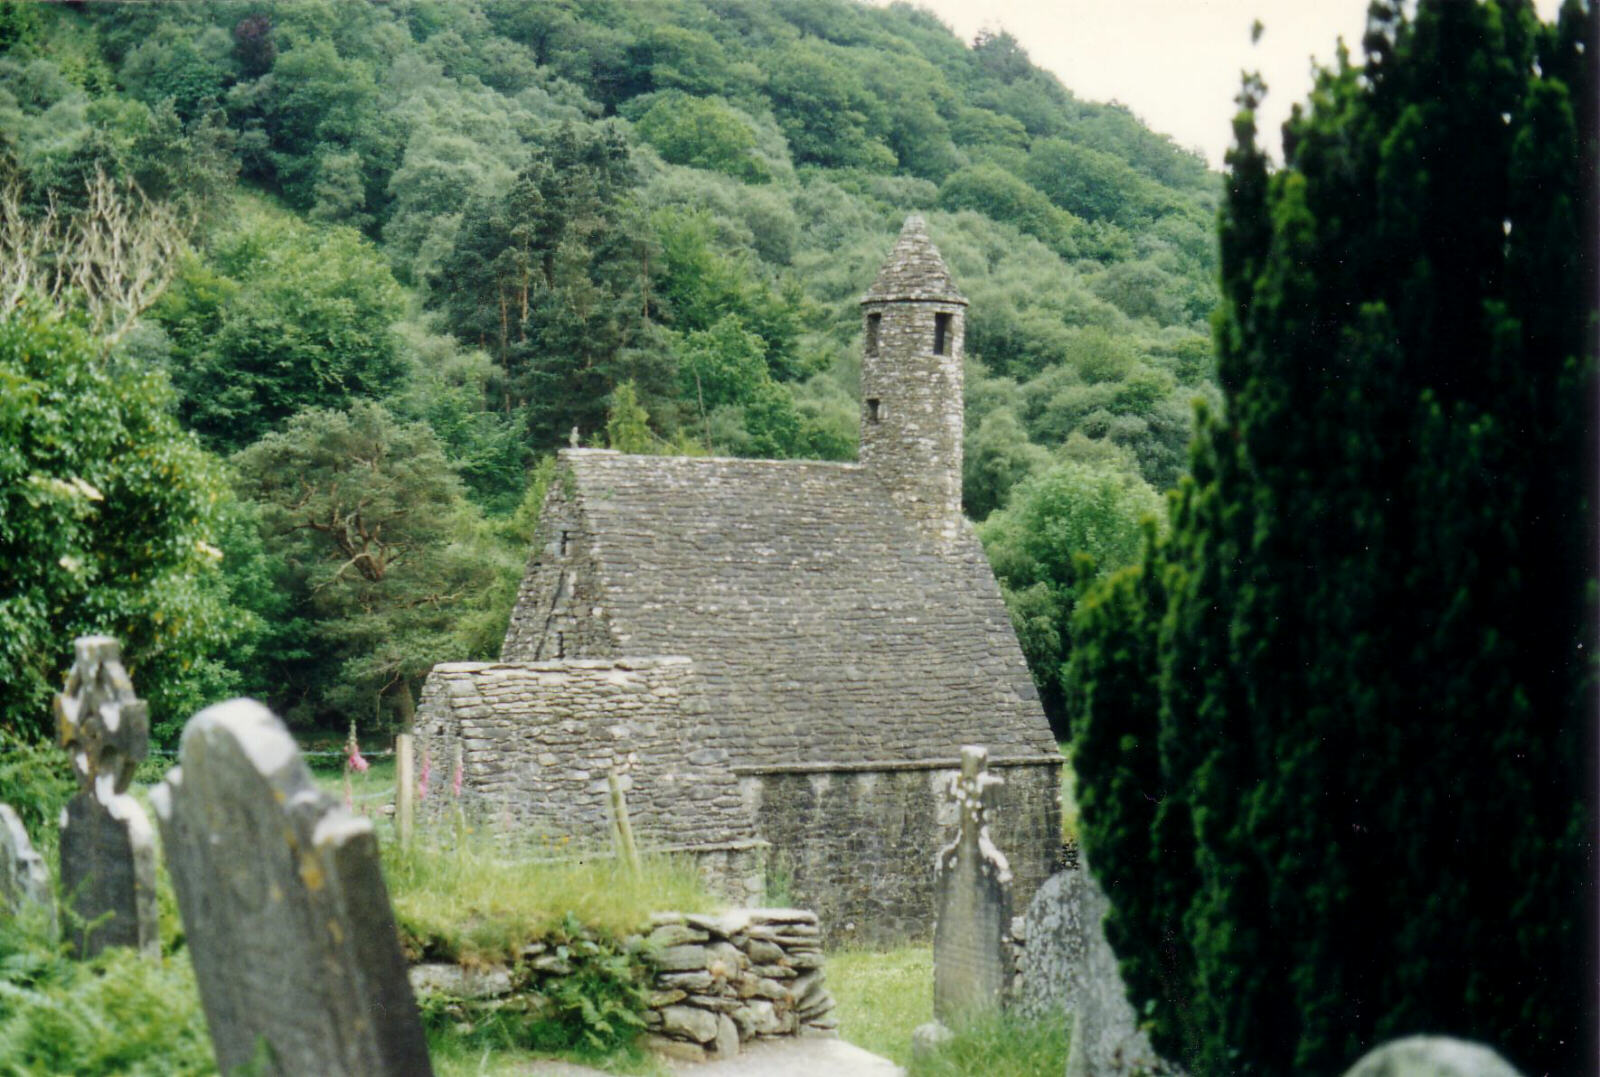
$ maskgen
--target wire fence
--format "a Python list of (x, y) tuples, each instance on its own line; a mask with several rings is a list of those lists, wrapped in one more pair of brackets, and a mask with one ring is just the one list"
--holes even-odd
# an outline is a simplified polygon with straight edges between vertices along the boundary
[[(347, 754), (343, 751), (331, 750), (313, 751), (309, 750), (301, 750), (299, 754), (303, 757), (345, 758)], [(366, 759), (389, 757), (395, 754), (393, 749), (369, 750), (362, 750), (361, 755)], [(165, 749), (149, 748), (147, 755), (163, 758), (177, 758), (179, 753), (174, 749)]]

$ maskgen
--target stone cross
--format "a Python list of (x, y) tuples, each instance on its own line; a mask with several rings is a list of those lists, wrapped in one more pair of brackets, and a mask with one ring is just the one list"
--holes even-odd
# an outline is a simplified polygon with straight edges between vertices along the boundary
[(81, 788), (62, 811), (60, 830), (61, 889), (67, 913), (69, 940), (79, 957), (89, 957), (112, 945), (130, 946), (153, 956), (159, 950), (153, 831), (145, 812), (126, 791), (149, 745), (147, 704), (137, 698), (121, 661), (119, 645), (111, 637), (91, 636), (75, 640), (75, 660), (62, 693), (55, 698), (58, 744), (69, 753)]
[(0, 913), (8, 917), (23, 917), (38, 915), (46, 918), (53, 937), (54, 933), (55, 912), (47, 869), (42, 858), (35, 850), (18, 815), (9, 805), (0, 803)]
[(934, 937), (934, 1010), (937, 1020), (949, 1026), (1001, 1006), (1006, 985), (1010, 982), (1012, 962), (1006, 940), (1011, 920), (1011, 873), (1005, 856), (991, 843), (985, 820), (1000, 778), (987, 773), (987, 750), (979, 745), (963, 747), (961, 773), (953, 791), (960, 814), (959, 832), (954, 842), (940, 851), (937, 865), (936, 918)]
[(315, 784), (291, 736), (272, 712), (252, 700), (235, 700), (206, 709), (189, 721), (181, 738), (180, 763), (151, 794), (220, 1071), (227, 1073), (265, 1055), (270, 1074), (348, 1077), (427, 1075), (432, 1072), (380, 865), (372, 823), (351, 813)]

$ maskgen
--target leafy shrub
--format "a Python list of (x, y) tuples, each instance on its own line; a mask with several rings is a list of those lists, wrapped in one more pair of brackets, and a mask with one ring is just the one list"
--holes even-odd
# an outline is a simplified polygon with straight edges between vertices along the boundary
[(38, 924), (0, 918), (0, 1072), (22, 1074), (126, 1075), (132, 1077), (215, 1073), (212, 1051), (190, 964), (186, 956), (152, 961), (124, 948), (112, 948), (89, 962), (72, 961), (47, 941)]
[(525, 963), (512, 966), (514, 990), (509, 998), (487, 1007), (441, 993), (421, 995), (420, 1003), (425, 1026), (433, 1038), (448, 1038), (453, 1045), (483, 1049), (529, 1049), (541, 1052), (565, 1052), (592, 1059), (629, 1051), (644, 1028), (651, 974), (637, 945), (631, 946), (611, 933), (587, 927), (569, 912), (557, 928), (542, 937), (543, 952), (569, 971), (542, 978)]
[(17, 812), (36, 847), (50, 845), (60, 810), (76, 788), (68, 757), (49, 742), (25, 740), (8, 731), (0, 730), (0, 803), (10, 804)]

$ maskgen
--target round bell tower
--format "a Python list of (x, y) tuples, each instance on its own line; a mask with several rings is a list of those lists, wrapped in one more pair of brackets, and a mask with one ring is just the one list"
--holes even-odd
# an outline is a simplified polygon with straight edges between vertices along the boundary
[(862, 402), (859, 461), (877, 474), (903, 512), (939, 540), (953, 540), (960, 531), (963, 428), (963, 346), (966, 299), (960, 294), (920, 215), (911, 215), (862, 302), (865, 340), (861, 377)]

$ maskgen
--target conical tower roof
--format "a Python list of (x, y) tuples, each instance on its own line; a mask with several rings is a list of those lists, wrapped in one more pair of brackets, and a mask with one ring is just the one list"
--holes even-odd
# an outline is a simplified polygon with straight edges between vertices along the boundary
[(863, 303), (905, 300), (937, 301), (966, 304), (967, 300), (955, 286), (947, 266), (928, 235), (923, 218), (916, 213), (907, 217), (894, 247), (881, 267), (875, 280), (863, 299)]

